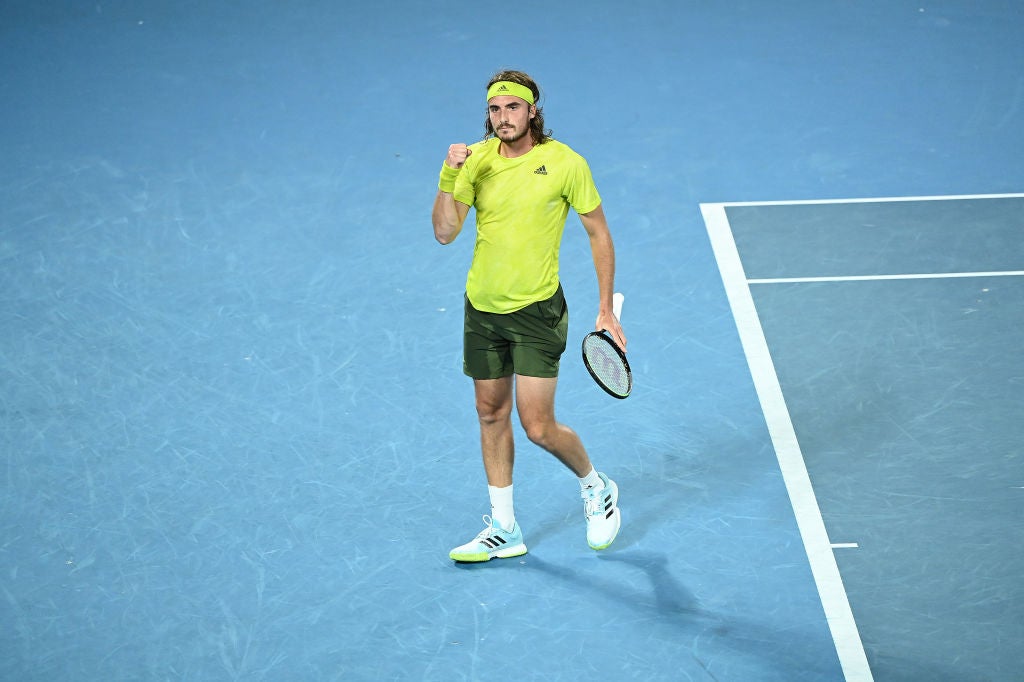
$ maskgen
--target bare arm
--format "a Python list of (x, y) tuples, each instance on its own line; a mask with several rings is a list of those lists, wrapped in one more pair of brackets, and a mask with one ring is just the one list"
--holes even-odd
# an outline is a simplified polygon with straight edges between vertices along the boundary
[[(451, 243), (458, 235), (461, 230), (469, 209), (468, 205), (455, 200), (451, 191), (454, 185), (454, 179), (472, 152), (464, 143), (450, 145), (444, 164), (441, 185), (445, 189), (439, 189), (434, 202), (432, 213), (432, 220), (435, 239), (442, 244)], [(445, 179), (447, 175), (449, 183), (445, 187)]]
[(432, 219), (435, 239), (443, 245), (451, 243), (460, 232), (469, 209), (467, 205), (455, 200), (452, 194), (439, 190), (435, 198), (432, 213)]
[(599, 290), (599, 309), (594, 328), (607, 330), (622, 349), (626, 350), (626, 337), (617, 318), (613, 315), (613, 302), (615, 267), (615, 256), (614, 245), (603, 209), (600, 205), (589, 213), (578, 215), (589, 237)]

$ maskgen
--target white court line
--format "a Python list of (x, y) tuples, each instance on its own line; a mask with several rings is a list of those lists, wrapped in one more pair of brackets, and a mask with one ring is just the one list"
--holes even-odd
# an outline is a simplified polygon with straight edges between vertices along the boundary
[(759, 206), (848, 204), (865, 203), (888, 203), (934, 201), (988, 199), (1015, 198), (1024, 198), (1024, 193), (1006, 193), (1002, 194), (941, 195), (933, 196), (865, 198), (827, 199), (779, 201), (723, 202), (702, 204), (702, 206), (744, 207)]
[(808, 558), (810, 566), (846, 682), (872, 682), (873, 678), (858, 630), (811, 483), (747, 281), (723, 204), (701, 204), (701, 210), (734, 316), (756, 390)]
[(929, 279), (960, 278), (1000, 277), (1009, 276), (1024, 276), (1024, 271), (992, 271), (988, 272), (962, 272), (907, 274), (843, 276), (765, 278), (753, 278), (746, 280), (750, 284), (801, 283), (867, 281)]

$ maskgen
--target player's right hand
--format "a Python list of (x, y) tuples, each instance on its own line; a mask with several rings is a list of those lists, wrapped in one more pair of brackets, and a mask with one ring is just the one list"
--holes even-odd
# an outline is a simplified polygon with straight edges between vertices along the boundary
[(450, 145), (445, 163), (450, 167), (456, 169), (460, 169), (472, 152), (466, 144), (460, 143)]

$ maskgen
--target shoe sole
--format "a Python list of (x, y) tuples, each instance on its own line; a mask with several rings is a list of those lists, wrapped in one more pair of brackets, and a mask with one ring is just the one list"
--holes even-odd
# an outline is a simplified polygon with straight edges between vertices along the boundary
[(483, 552), (459, 554), (452, 552), (449, 555), (450, 559), (462, 563), (482, 563), (494, 558), (510, 558), (525, 555), (528, 551), (524, 543), (510, 547), (504, 548), (493, 553), (487, 552)]

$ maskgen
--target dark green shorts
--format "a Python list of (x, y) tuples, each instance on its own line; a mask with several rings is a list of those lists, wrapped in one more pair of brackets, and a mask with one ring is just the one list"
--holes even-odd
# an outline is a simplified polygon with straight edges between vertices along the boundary
[(561, 285), (550, 299), (534, 303), (516, 312), (504, 314), (482, 312), (472, 306), (467, 298), (465, 304), (464, 343), (464, 373), (475, 379), (494, 379), (517, 374), (525, 376), (550, 378), (558, 376), (559, 360), (565, 350), (568, 332), (568, 312)]

